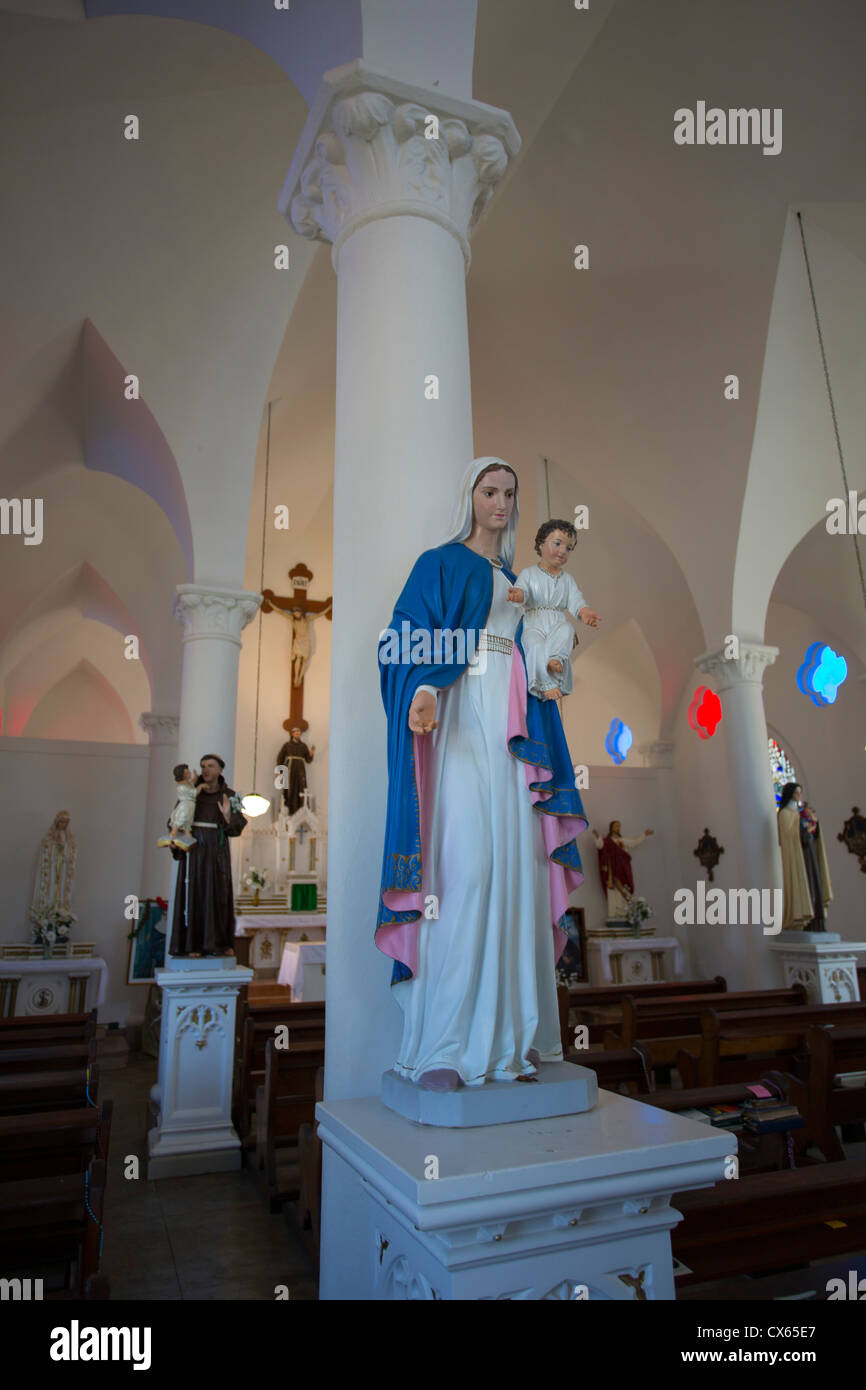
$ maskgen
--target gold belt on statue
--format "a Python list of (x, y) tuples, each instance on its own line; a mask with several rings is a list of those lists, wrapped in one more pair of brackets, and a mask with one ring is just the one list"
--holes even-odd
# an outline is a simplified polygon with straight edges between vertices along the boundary
[(530, 616), (536, 613), (545, 611), (558, 612), (562, 612), (562, 609), (549, 605), (538, 605), (532, 608), (528, 608), (524, 610), (524, 617)]
[(514, 644), (512, 639), (495, 635), (482, 630), (479, 635), (477, 651), (493, 651), (508, 655), (512, 654)]

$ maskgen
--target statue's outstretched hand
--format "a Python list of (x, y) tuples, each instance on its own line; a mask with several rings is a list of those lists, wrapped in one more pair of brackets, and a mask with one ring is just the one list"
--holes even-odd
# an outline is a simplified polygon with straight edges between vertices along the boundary
[(601, 617), (593, 610), (588, 607), (584, 607), (580, 611), (578, 615), (583, 624), (594, 628), (598, 627), (601, 621)]
[(509, 602), (520, 604), (524, 603), (524, 592), (521, 588), (511, 587), (508, 592), (507, 598)]
[(416, 694), (410, 706), (408, 721), (410, 730), (414, 733), (425, 734), (430, 732), (437, 727), (436, 712), (436, 697), (428, 691), (421, 691)]
[(655, 833), (652, 829), (646, 829), (645, 832), (646, 836), (649, 836)]

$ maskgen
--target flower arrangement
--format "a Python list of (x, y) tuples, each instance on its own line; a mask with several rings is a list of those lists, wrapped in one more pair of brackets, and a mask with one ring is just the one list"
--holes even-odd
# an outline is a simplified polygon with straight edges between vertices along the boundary
[(643, 897), (632, 897), (629, 902), (626, 920), (631, 926), (635, 937), (639, 936), (642, 924), (654, 915), (654, 911)]
[(236, 792), (229, 798), (230, 810), (234, 813), (242, 813), (243, 809), (242, 802), (242, 796)]
[(265, 869), (260, 869), (252, 866), (242, 879), (243, 886), (252, 893), (254, 905), (258, 905), (259, 901), (260, 891), (266, 887), (268, 879), (268, 871)]
[(43, 914), (31, 914), (32, 933), (32, 943), (47, 948), (53, 949), (55, 943), (68, 941), (71, 925), (78, 920), (74, 913), (63, 909), (53, 909)]

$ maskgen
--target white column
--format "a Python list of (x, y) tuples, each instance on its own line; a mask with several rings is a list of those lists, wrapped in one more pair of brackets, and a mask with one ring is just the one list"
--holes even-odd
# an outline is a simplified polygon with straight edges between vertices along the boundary
[[(728, 758), (740, 836), (740, 861), (744, 870), (743, 888), (781, 889), (781, 864), (778, 844), (777, 811), (768, 754), (768, 736), (764, 709), (762, 681), (764, 670), (776, 660), (778, 648), (740, 641), (738, 657), (726, 657), (724, 649), (706, 653), (695, 660), (695, 665), (712, 679), (715, 692), (722, 698), (722, 720), (720, 728)], [(765, 936), (760, 927), (745, 927), (747, 948), (744, 962), (753, 972), (754, 988), (777, 986), (776, 969), (764, 946), (773, 938)]]
[(657, 810), (654, 814), (654, 823), (647, 821), (657, 834), (659, 849), (663, 857), (665, 886), (669, 895), (664, 903), (651, 903), (657, 913), (652, 923), (660, 936), (677, 938), (684, 952), (687, 963), (683, 971), (686, 978), (692, 978), (691, 944), (684, 932), (672, 924), (670, 907), (673, 892), (684, 885), (683, 876), (687, 871), (681, 865), (673, 767), (675, 744), (670, 741), (659, 740), (639, 745), (638, 751), (643, 757), (645, 766), (657, 772)]
[(174, 800), (173, 768), (178, 761), (177, 750), (179, 720), (177, 716), (143, 713), (138, 722), (148, 735), (150, 746), (144, 840), (140, 886), (140, 896), (168, 898), (173, 862), (168, 850), (157, 848), (157, 840), (166, 833), (166, 822)]
[[(386, 797), (386, 739), (376, 660), (377, 636), (390, 619), (393, 604), (419, 552), (443, 541), (460, 477), (473, 454), (465, 280), (469, 262), (468, 235), (520, 143), (508, 113), (366, 72), (360, 62), (329, 73), (312, 108), (279, 204), (300, 235), (332, 242), (338, 289), (334, 542), (334, 635), (331, 673), (328, 910), (328, 1032), (326, 1092), (332, 1099), (378, 1094), (381, 1074), (392, 1065), (399, 1040), (399, 1009), (389, 997), (390, 963), (374, 946)], [(439, 118), (438, 138), (425, 139), (429, 115)], [(496, 440), (479, 451), (504, 447)]]
[(233, 762), (237, 706), (238, 665), (242, 630), (253, 618), (261, 601), (261, 595), (246, 591), (209, 588), (194, 584), (178, 585), (172, 611), (184, 628), (183, 664), (178, 749), (178, 759), (193, 765), (206, 753), (217, 753), (226, 762), (225, 777), (230, 783)]

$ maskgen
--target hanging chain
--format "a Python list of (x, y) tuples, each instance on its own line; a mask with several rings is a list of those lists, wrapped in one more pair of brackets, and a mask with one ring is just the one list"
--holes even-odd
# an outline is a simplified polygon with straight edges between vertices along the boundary
[[(268, 510), (269, 477), (272, 401), (268, 401), (268, 408), (266, 442), (266, 457), (261, 549), (260, 582), (260, 593), (264, 589), (265, 550)], [(263, 612), (260, 604), (258, 619), (256, 700), (254, 731), (254, 764), (252, 784), (252, 790), (255, 795), (257, 788), (257, 761), (260, 689), (262, 633)]]

